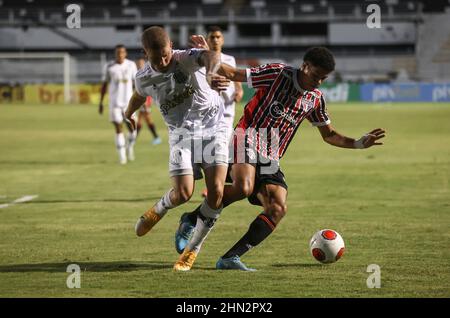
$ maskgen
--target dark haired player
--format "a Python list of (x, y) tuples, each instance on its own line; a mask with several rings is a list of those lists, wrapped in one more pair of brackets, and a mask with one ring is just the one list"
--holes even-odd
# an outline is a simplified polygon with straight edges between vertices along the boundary
[[(385, 130), (378, 128), (356, 140), (338, 133), (331, 125), (323, 94), (318, 88), (335, 68), (335, 61), (331, 52), (322, 46), (308, 49), (299, 69), (281, 64), (270, 64), (248, 69), (237, 69), (222, 63), (219, 72), (232, 81), (247, 82), (249, 86), (256, 88), (256, 93), (245, 107), (244, 113), (235, 129), (234, 146), (234, 160), (231, 170), (232, 184), (224, 187), (223, 207), (247, 197), (251, 204), (262, 205), (264, 209), (250, 225), (249, 229), (239, 241), (219, 259), (216, 265), (216, 269), (229, 269), (252, 270), (239, 260), (241, 256), (267, 238), (286, 214), (287, 185), (279, 165), (279, 161), (287, 149), (299, 126), (305, 118), (318, 128), (324, 141), (334, 146), (353, 149), (360, 149), (383, 144), (377, 141), (385, 136)], [(176, 235), (178, 247), (184, 234), (183, 230), (189, 227), (188, 221), (194, 225), (198, 209), (183, 218)]]

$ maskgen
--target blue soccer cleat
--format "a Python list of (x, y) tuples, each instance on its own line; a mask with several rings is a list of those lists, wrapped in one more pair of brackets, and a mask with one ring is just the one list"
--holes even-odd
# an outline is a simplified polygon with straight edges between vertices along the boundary
[(187, 212), (183, 214), (182, 215), (180, 219), (180, 224), (175, 234), (175, 247), (178, 253), (182, 254), (185, 248), (194, 232), (196, 224), (192, 224), (188, 217), (188, 212)]
[(240, 260), (239, 256), (232, 256), (234, 257), (226, 258), (224, 258), (220, 257), (216, 264), (216, 269), (225, 270), (235, 270), (252, 271), (256, 271), (256, 269), (250, 268), (249, 268)]
[(158, 145), (162, 143), (162, 141), (160, 137), (155, 137), (157, 138), (153, 139), (152, 144), (154, 145)]

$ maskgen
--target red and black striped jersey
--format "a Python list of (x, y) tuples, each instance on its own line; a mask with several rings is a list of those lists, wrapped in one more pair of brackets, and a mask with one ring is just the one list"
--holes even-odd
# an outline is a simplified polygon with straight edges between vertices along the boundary
[(306, 118), (315, 126), (321, 126), (329, 124), (330, 120), (326, 110), (326, 105), (322, 92), (317, 89), (313, 91), (306, 91), (301, 88), (298, 82), (298, 72), (301, 70), (282, 64), (273, 63), (247, 69), (247, 77), (248, 85), (258, 90), (245, 107), (244, 112), (236, 127), (236, 131), (245, 131), (247, 143), (261, 155), (272, 160), (279, 160), (284, 154), (302, 121)]

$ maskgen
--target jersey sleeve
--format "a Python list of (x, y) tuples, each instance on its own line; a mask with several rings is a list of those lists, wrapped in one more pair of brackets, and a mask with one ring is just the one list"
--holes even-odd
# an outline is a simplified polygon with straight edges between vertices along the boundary
[(326, 104), (325, 100), (323, 96), (321, 96), (321, 101), (319, 107), (315, 108), (306, 118), (310, 121), (313, 126), (322, 126), (329, 125), (331, 122), (330, 118), (327, 112)]
[(201, 54), (206, 50), (202, 49), (190, 48), (192, 49), (184, 50), (174, 50), (173, 53), (173, 57), (181, 64), (189, 70), (195, 71), (202, 67), (199, 64), (199, 59), (201, 55)]
[(247, 80), (248, 86), (252, 88), (256, 88), (269, 87), (272, 83), (278, 76), (282, 71), (285, 65), (276, 63), (271, 63), (273, 64), (268, 64), (262, 65), (252, 68), (246, 69)]
[(110, 81), (109, 68), (110, 64), (108, 63), (104, 65), (102, 72), (102, 82), (108, 82)]
[(138, 94), (143, 97), (149, 96), (143, 91), (142, 85), (142, 82), (140, 77), (136, 77), (135, 80), (135, 89)]
[(133, 62), (131, 62), (132, 78), (133, 82), (135, 82), (137, 71), (138, 71), (137, 68), (136, 64)]

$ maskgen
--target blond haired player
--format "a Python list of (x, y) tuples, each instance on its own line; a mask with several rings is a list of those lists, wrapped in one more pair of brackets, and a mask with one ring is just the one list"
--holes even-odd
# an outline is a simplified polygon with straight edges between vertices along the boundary
[(168, 34), (162, 27), (154, 26), (145, 30), (142, 35), (142, 44), (149, 62), (136, 75), (136, 90), (129, 103), (126, 113), (126, 117), (132, 126), (136, 126), (132, 115), (144, 102), (147, 96), (152, 96), (159, 108), (169, 130), (169, 172), (172, 182), (172, 188), (166, 192), (158, 202), (138, 219), (135, 229), (137, 235), (142, 236), (152, 229), (169, 210), (188, 201), (192, 195), (194, 189), (193, 166), (200, 165), (205, 173), (205, 179), (209, 195), (203, 202), (196, 222), (195, 231), (183, 252), (173, 267), (178, 271), (186, 271), (191, 269), (204, 240), (212, 228), (222, 209), (222, 197), (228, 162), (228, 136), (222, 120), (224, 108), (223, 100), (211, 86), (217, 87), (218, 92), (229, 86), (229, 81), (215, 73), (220, 65), (220, 55), (216, 52), (196, 49), (184, 50), (174, 50)]

